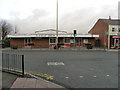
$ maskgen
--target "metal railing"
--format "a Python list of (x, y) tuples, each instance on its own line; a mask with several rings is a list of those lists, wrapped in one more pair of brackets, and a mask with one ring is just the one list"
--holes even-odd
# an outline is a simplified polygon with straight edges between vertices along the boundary
[(2, 71), (13, 73), (21, 75), (25, 76), (24, 75), (24, 55), (10, 54), (6, 53), (2, 53)]

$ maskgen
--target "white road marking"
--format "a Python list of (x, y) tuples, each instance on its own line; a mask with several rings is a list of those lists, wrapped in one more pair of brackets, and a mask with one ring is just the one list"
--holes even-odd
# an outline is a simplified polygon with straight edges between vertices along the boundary
[(70, 77), (65, 77), (67, 79)]
[(108, 78), (110, 75), (107, 75)]
[(62, 62), (47, 62), (48, 67), (50, 65), (56, 65), (54, 66), (59, 65), (66, 65)]
[(80, 76), (80, 78), (83, 78), (85, 76)]
[(98, 76), (94, 76), (92, 77), (96, 77)]

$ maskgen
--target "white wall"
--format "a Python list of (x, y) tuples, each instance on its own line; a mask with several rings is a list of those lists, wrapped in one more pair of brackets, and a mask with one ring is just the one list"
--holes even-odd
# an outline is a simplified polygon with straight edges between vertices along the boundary
[[(117, 25), (109, 25), (109, 35), (118, 35), (119, 34), (120, 36), (119, 27), (120, 29), (120, 24), (119, 26)], [(112, 33), (112, 28), (115, 28), (115, 31), (113, 32)]]

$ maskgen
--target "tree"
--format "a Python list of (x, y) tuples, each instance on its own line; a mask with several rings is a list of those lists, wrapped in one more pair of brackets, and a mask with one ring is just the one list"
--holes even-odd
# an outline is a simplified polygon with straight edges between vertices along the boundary
[(13, 28), (11, 24), (4, 20), (0, 20), (0, 27), (2, 36), (2, 40), (5, 40), (7, 35), (10, 34), (11, 31), (13, 31)]

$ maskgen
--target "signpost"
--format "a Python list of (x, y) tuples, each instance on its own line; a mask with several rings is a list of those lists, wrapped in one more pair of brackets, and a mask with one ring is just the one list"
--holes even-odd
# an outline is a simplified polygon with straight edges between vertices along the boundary
[(106, 47), (106, 35), (108, 35), (108, 30), (105, 30), (104, 37), (104, 51)]

